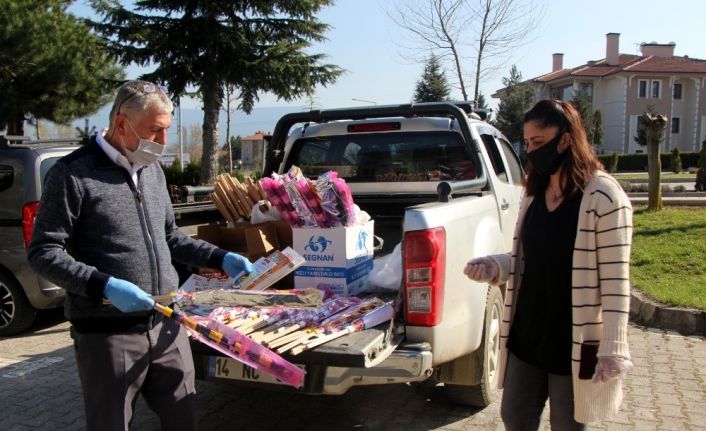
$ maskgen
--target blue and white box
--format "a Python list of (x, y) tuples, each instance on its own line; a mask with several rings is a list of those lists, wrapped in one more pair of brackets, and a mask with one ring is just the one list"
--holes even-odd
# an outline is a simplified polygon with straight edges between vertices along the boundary
[(368, 277), (373, 267), (373, 255), (374, 221), (370, 220), (366, 224), (347, 227), (325, 228), (293, 228), (293, 249), (307, 261), (295, 271), (294, 282), (295, 288), (328, 287), (336, 294), (340, 296), (349, 296), (357, 294), (365, 287)]

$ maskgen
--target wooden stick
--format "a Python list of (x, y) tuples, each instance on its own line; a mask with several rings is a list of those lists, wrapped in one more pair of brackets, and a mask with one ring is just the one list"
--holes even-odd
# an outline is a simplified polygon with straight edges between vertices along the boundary
[(226, 220), (234, 224), (235, 220), (232, 214), (215, 193), (211, 193), (210, 198), (221, 214)]
[(284, 345), (293, 341), (302, 339), (303, 338), (308, 338), (313, 333), (310, 329), (306, 329), (299, 330), (289, 334), (283, 337), (281, 337), (268, 343), (268, 347), (275, 348)]
[(256, 183), (256, 187), (261, 199), (267, 200), (268, 199), (267, 196), (262, 187), (261, 180), (260, 180)]
[(222, 179), (217, 185), (218, 189), (219, 188), (230, 204), (232, 208), (234, 208), (240, 216), (245, 217), (249, 217), (249, 212), (247, 212), (245, 207), (242, 205), (237, 197), (230, 189), (228, 182)]
[(243, 211), (238, 207), (234, 205), (234, 202), (229, 197), (227, 191), (223, 188), (222, 184), (217, 182), (214, 187), (214, 192), (217, 194), (221, 201), (231, 212), (235, 216), (239, 218), (244, 215)]
[(300, 324), (295, 324), (287, 326), (282, 326), (278, 328), (271, 332), (267, 332), (262, 338), (264, 343), (268, 343), (278, 339), (287, 335), (302, 328)]
[(252, 206), (248, 206), (248, 202), (246, 198), (242, 194), (242, 193), (237, 186), (230, 175), (224, 175), (224, 184), (229, 193), (234, 201), (238, 202), (238, 204), (249, 218), (251, 212)]
[(240, 183), (238, 179), (234, 177), (229, 176), (234, 185), (234, 187), (236, 191), (244, 202), (249, 205), (251, 209), (255, 202), (251, 200), (246, 191), (245, 188), (242, 183)]
[(306, 350), (308, 350), (337, 338), (339, 338), (352, 332), (348, 329), (343, 330), (320, 336), (311, 341), (297, 347), (292, 348), (290, 354), (296, 355), (301, 353)]
[(257, 325), (266, 325), (267, 319), (262, 317), (257, 317), (259, 318), (254, 319), (242, 325), (238, 329), (239, 331), (247, 335), (251, 332), (255, 331), (259, 326)]
[(260, 200), (261, 200), (260, 195), (251, 177), (247, 177), (245, 183), (246, 181), (246, 186), (247, 192), (251, 199), (256, 203)]
[(305, 344), (313, 338), (316, 337), (316, 334), (310, 334), (310, 335), (297, 339), (291, 342), (276, 349), (277, 352), (281, 354), (303, 344)]

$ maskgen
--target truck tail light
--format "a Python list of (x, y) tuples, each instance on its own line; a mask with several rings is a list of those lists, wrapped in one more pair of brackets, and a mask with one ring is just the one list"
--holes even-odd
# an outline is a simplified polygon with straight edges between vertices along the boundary
[(22, 221), (23, 231), (24, 245), (27, 250), (31, 238), (35, 220), (40, 202), (36, 201), (25, 204), (22, 208)]
[(348, 133), (373, 132), (397, 130), (401, 129), (401, 122), (380, 122), (378, 123), (368, 123), (348, 125), (347, 130)]
[(406, 324), (413, 326), (435, 326), (441, 322), (444, 293), (446, 254), (446, 236), (443, 226), (432, 229), (406, 232), (404, 239), (404, 283), (406, 302)]

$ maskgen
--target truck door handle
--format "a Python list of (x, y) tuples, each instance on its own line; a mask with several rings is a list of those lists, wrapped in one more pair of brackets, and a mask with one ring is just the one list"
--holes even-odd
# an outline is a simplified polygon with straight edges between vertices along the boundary
[(507, 210), (509, 207), (509, 203), (503, 197), (503, 203), (501, 205), (501, 210)]

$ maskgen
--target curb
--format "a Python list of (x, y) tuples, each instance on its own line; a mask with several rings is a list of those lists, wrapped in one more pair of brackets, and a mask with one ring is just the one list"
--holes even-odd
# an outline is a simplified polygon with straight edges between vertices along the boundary
[(646, 297), (644, 294), (633, 287), (631, 290), (630, 313), (630, 320), (644, 325), (650, 327), (679, 332), (684, 335), (695, 335), (702, 336), (706, 335), (706, 311), (701, 310), (677, 307), (671, 307), (657, 302)]
[[(662, 203), (663, 207), (670, 206), (706, 206), (706, 197), (700, 196), (676, 195), (673, 194), (668, 196), (662, 195)], [(628, 196), (633, 205), (648, 205), (648, 198), (646, 194), (637, 194), (629, 193)]]

